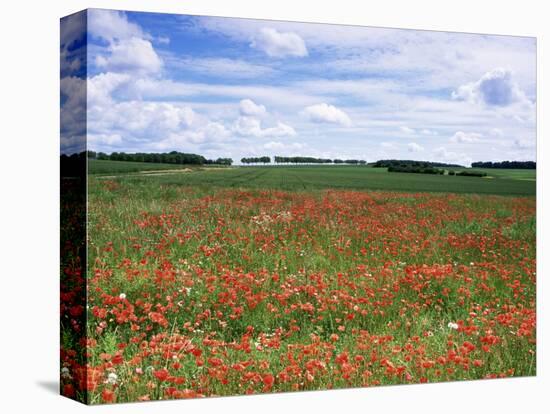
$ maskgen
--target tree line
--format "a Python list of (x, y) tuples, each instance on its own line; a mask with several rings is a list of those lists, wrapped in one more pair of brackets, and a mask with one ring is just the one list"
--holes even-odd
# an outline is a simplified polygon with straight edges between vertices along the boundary
[(445, 170), (429, 166), (425, 167), (415, 166), (409, 165), (405, 166), (395, 165), (390, 165), (388, 168), (388, 172), (399, 172), (408, 173), (431, 174), (436, 174), (443, 175), (445, 172)]
[(477, 168), (487, 168), (508, 169), (536, 169), (536, 162), (532, 161), (516, 161), (488, 162), (483, 162), (479, 161), (481, 162), (476, 162), (472, 163), (472, 167)]
[(244, 157), (241, 159), (241, 163), (244, 164), (259, 164), (257, 163), (267, 164), (271, 162), (271, 158), (268, 156), (263, 156), (261, 157)]
[(365, 160), (351, 159), (344, 160), (338, 159), (330, 159), (310, 157), (297, 156), (289, 157), (279, 156), (275, 156), (273, 161), (277, 164), (345, 164), (364, 165), (367, 163)]
[(387, 168), (391, 167), (396, 168), (418, 168), (441, 167), (450, 167), (463, 168), (462, 165), (446, 163), (426, 161), (404, 160), (391, 159), (387, 160), (379, 160), (374, 163), (372, 167), (381, 168)]
[[(100, 160), (123, 161), (199, 165), (220, 165), (231, 166), (233, 162), (232, 158), (222, 157), (215, 159), (208, 159), (201, 155), (174, 151), (163, 153), (135, 153), (115, 152), (108, 154), (103, 152), (87, 151), (87, 157)], [(377, 161), (371, 165), (376, 168), (391, 168), (395, 172), (399, 170), (424, 169), (428, 171), (432, 168), (450, 167), (465, 168), (461, 165), (449, 163), (426, 161), (388, 159)], [(273, 160), (275, 164), (335, 164), (366, 165), (367, 161), (358, 159), (333, 159), (299, 156), (275, 156)], [(536, 169), (536, 161), (515, 161), (487, 162), (479, 161), (472, 163), (472, 168), (519, 169)], [(241, 164), (271, 164), (271, 157), (266, 156), (258, 157), (241, 157)], [(70, 163), (69, 159), (65, 160), (65, 164)], [(426, 172), (438, 174), (438, 172)]]
[(208, 159), (201, 155), (190, 153), (184, 153), (176, 151), (172, 151), (167, 153), (135, 153), (115, 152), (108, 154), (102, 152), (88, 151), (88, 158), (100, 160), (123, 161), (154, 163), (180, 164), (199, 165), (232, 165), (233, 161), (231, 158), (218, 158), (214, 160)]
[(442, 168), (438, 168), (431, 166), (423, 167), (425, 166), (403, 165), (390, 165), (387, 170), (390, 172), (413, 173), (424, 174), (445, 175), (446, 172), (450, 176), (460, 176), (479, 177), (483, 177), (488, 176), (486, 172), (471, 170), (456, 171), (452, 170), (446, 170)]

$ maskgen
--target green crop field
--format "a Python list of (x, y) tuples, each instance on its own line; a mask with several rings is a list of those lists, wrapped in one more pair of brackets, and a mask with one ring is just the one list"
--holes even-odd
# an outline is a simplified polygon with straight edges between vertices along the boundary
[[(441, 192), (528, 196), (536, 194), (535, 170), (484, 170), (490, 175), (484, 178), (441, 175), (398, 173), (390, 173), (384, 168), (359, 167), (355, 166), (303, 166), (297, 167), (271, 166), (269, 167), (195, 168), (191, 171), (162, 174), (145, 177), (135, 174), (117, 176), (118, 179), (131, 180), (137, 183), (154, 183), (160, 185), (175, 185), (192, 186), (294, 190), (307, 190), (331, 188), (336, 189), (377, 190), (405, 192)], [(131, 162), (125, 163), (123, 168), (117, 170), (117, 161), (105, 164), (95, 161), (90, 164), (91, 174), (104, 173), (130, 173), (135, 171), (129, 170)], [(153, 168), (154, 164), (144, 165)], [(176, 167), (169, 165), (169, 170)]]
[[(489, 177), (500, 178), (507, 178), (521, 180), (536, 181), (536, 170), (530, 169), (509, 169), (487, 168), (474, 168), (474, 170), (479, 171), (485, 172)], [(455, 171), (460, 171), (466, 169), (455, 169)]]
[(193, 168), (193, 166), (172, 164), (122, 161), (100, 160), (88, 159), (88, 170), (90, 174), (104, 175), (107, 174), (116, 174), (135, 173), (145, 171), (153, 171), (172, 170)]

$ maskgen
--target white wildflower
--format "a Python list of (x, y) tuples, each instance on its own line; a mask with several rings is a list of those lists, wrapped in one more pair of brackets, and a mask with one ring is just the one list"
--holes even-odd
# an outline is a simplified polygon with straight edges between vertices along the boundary
[(117, 383), (118, 377), (116, 373), (112, 372), (110, 374), (109, 372), (107, 379), (107, 383), (112, 384), (114, 384), (113, 385)]
[(452, 329), (457, 330), (459, 326), (457, 323), (453, 322), (449, 322), (447, 326), (448, 326), (448, 328)]
[(121, 293), (119, 296), (120, 299), (122, 300), (126, 299), (126, 295), (125, 293)]
[(61, 370), (61, 377), (64, 378), (68, 379), (72, 378), (72, 377), (70, 373), (69, 368), (65, 367), (64, 366)]

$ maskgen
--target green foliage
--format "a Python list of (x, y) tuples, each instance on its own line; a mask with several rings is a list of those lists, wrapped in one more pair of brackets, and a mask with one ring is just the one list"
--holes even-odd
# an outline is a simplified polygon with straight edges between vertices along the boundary
[(536, 161), (503, 161), (501, 162), (476, 162), (472, 163), (472, 167), (477, 168), (485, 168), (508, 169), (536, 169)]
[(245, 157), (241, 159), (241, 163), (246, 164), (259, 164), (257, 163), (267, 164), (271, 162), (271, 158), (268, 156), (263, 156), (261, 157)]
[(373, 163), (373, 167), (377, 168), (400, 167), (415, 167), (419, 168), (438, 167), (463, 167), (457, 164), (453, 164), (437, 162), (426, 161), (406, 160), (388, 159), (390, 160), (379, 160)]
[(436, 174), (443, 175), (444, 173), (445, 170), (431, 167), (424, 167), (408, 166), (410, 165), (404, 166), (395, 166), (391, 165), (393, 166), (388, 167), (388, 172), (399, 172), (408, 173), (431, 174)]
[(464, 170), (457, 173), (455, 174), (458, 176), (478, 177), (486, 177), (487, 175), (487, 173), (482, 171), (470, 170)]

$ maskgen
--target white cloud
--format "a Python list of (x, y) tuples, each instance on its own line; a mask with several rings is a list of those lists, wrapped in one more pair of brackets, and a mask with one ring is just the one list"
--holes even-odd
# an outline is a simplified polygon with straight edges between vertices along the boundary
[(63, 153), (69, 154), (83, 151), (85, 149), (86, 137), (86, 89), (85, 80), (78, 77), (70, 76), (66, 76), (60, 80), (60, 87), (63, 104), (61, 107), (61, 127), (60, 146)]
[(415, 130), (409, 127), (405, 126), (401, 126), (400, 129), (403, 132), (407, 134), (414, 134), (415, 132)]
[(144, 74), (151, 73), (155, 73), (159, 72), (163, 65), (162, 61), (155, 51), (150, 41), (135, 37), (111, 44), (108, 49), (109, 54), (96, 56), (95, 64), (100, 68), (108, 71), (128, 73), (129, 72), (136, 72)]
[(139, 25), (129, 22), (124, 12), (111, 10), (95, 9), (88, 10), (88, 33), (95, 37), (103, 39), (110, 43), (117, 41), (129, 39), (134, 37), (143, 38), (150, 37), (142, 31)]
[(320, 104), (312, 105), (305, 108), (303, 112), (306, 117), (312, 122), (320, 123), (324, 123), (339, 124), (343, 126), (351, 126), (351, 120), (347, 114), (343, 111), (334, 106), (324, 103)]
[(424, 150), (424, 148), (416, 143), (413, 142), (408, 144), (408, 151), (411, 152), (420, 152)]
[(178, 103), (131, 101), (115, 102), (100, 101), (88, 109), (89, 142), (92, 149), (104, 151), (118, 150), (135, 151), (163, 151), (168, 150), (191, 151), (198, 145), (215, 143), (230, 138), (231, 133), (222, 123), (213, 121), (199, 114), (184, 104)]
[(266, 54), (271, 57), (287, 57), (287, 56), (302, 57), (308, 55), (308, 51), (304, 41), (300, 36), (292, 32), (280, 32), (272, 28), (262, 28), (254, 38), (250, 44), (250, 46), (265, 53)]
[(239, 104), (239, 111), (241, 115), (246, 116), (261, 116), (266, 114), (266, 110), (265, 106), (257, 104), (250, 99), (242, 99)]
[(491, 136), (500, 137), (502, 137), (504, 134), (502, 130), (498, 128), (492, 128), (489, 132)]
[(514, 103), (530, 103), (524, 93), (513, 79), (511, 71), (503, 68), (497, 68), (484, 74), (478, 81), (465, 84), (459, 87), (457, 90), (452, 92), (452, 98), (456, 100), (463, 100), (476, 103), (482, 103), (488, 106), (498, 106), (502, 107), (510, 105)]
[(249, 137), (248, 136), (261, 138), (262, 137), (277, 137), (292, 136), (296, 135), (296, 131), (290, 126), (279, 121), (275, 127), (262, 128), (260, 120), (249, 116), (240, 116), (233, 125), (232, 131), (241, 136)]
[[(177, 133), (183, 130), (201, 126), (198, 115), (189, 107), (183, 104), (135, 101), (111, 102), (100, 101), (88, 108), (88, 127), (90, 134), (105, 138), (119, 134), (124, 142), (143, 140), (151, 143), (161, 141), (173, 133)], [(103, 138), (100, 143), (112, 145), (122, 141), (110, 139), (109, 143)]]
[(100, 70), (127, 73), (150, 74), (159, 72), (163, 65), (162, 59), (158, 56), (151, 43), (152, 37), (143, 31), (139, 25), (128, 21), (125, 13), (116, 11), (94, 9), (89, 11), (88, 22), (88, 32), (93, 37), (99, 38), (107, 42), (107, 46), (96, 46), (94, 63)]
[(127, 74), (123, 74), (108, 72), (110, 73), (102, 73), (88, 79), (87, 82), (87, 100), (90, 107), (97, 105), (105, 105), (112, 102), (112, 93), (130, 81), (131, 77)]
[(461, 131), (457, 131), (450, 139), (451, 142), (460, 143), (474, 143), (479, 141), (482, 136), (481, 134), (471, 132), (469, 133)]

